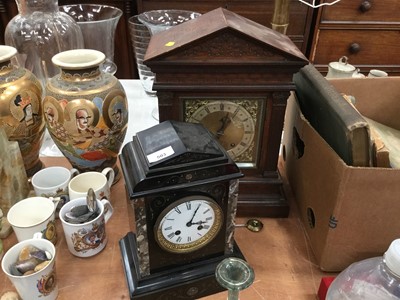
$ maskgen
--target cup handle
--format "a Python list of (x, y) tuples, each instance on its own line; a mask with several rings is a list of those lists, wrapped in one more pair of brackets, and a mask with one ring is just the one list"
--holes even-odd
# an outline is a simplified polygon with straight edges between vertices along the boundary
[(110, 218), (113, 214), (113, 208), (111, 204), (108, 200), (104, 199), (101, 200), (101, 201), (104, 207), (105, 214), (104, 216), (106, 224)]
[(71, 178), (75, 177), (76, 175), (80, 174), (79, 170), (75, 168), (71, 168), (73, 169), (70, 169)]
[(61, 201), (61, 197), (49, 197), (50, 201), (51, 199), (54, 205), (54, 211), (55, 211), (57, 207), (59, 202)]
[(103, 169), (101, 173), (105, 175), (108, 179), (108, 186), (111, 187), (113, 183), (115, 175), (114, 170), (112, 168), (108, 167), (104, 169)]

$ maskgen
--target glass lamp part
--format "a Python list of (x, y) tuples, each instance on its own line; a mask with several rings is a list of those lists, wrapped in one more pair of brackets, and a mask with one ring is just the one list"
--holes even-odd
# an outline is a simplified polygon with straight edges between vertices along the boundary
[(239, 291), (247, 288), (253, 283), (255, 276), (254, 270), (247, 262), (242, 259), (234, 257), (230, 257), (223, 260), (218, 264), (216, 268), (215, 275), (217, 281), (220, 285), (228, 290), (228, 300), (239, 300)]
[(106, 59), (99, 68), (103, 71), (114, 75), (117, 70), (117, 65), (113, 62), (114, 58), (114, 44), (116, 27), (123, 13), (119, 8), (106, 5), (92, 4), (72, 4), (60, 6), (60, 10), (67, 14), (75, 20), (81, 29), (83, 35), (84, 45), (85, 49), (93, 49), (105, 53)]
[(33, 73), (41, 82), (44, 88), (47, 79), (56, 75), (59, 71), (57, 67), (52, 64), (51, 59), (55, 54), (66, 50), (83, 48), (83, 36), (80, 28), (72, 18), (63, 12), (58, 11), (58, 0), (43, 0), (39, 1), (35, 0), (15, 0), (18, 8), (18, 13), (7, 25), (5, 31), (5, 43), (16, 48), (18, 51), (16, 58), (18, 65), (27, 69)]

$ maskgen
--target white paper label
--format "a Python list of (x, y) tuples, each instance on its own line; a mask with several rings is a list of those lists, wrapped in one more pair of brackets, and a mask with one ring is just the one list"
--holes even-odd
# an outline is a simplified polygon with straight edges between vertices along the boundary
[(153, 163), (161, 160), (174, 154), (174, 151), (172, 147), (170, 146), (169, 146), (165, 148), (148, 155), (147, 156), (149, 163)]

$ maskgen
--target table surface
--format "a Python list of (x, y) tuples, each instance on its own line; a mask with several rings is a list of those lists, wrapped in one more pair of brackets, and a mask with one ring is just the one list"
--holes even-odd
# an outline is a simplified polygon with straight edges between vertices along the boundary
[[(316, 300), (321, 277), (334, 275), (320, 271), (317, 265), (298, 214), (297, 208), (286, 183), (285, 185), (291, 209), (288, 218), (260, 218), (265, 227), (258, 233), (253, 233), (242, 227), (238, 227), (235, 232), (235, 239), (249, 264), (254, 268), (256, 276), (254, 283), (240, 294), (241, 299), (252, 300), (277, 299)], [(128, 212), (128, 201), (125, 194), (124, 180), (123, 176), (111, 189), (111, 202), (114, 208), (114, 214), (106, 225), (106, 231), (109, 239), (106, 248), (96, 256), (89, 258), (78, 258), (69, 253), (60, 221), (56, 220), (57, 232), (59, 238), (57, 244), (56, 269), (59, 287), (59, 299), (77, 300), (90, 299), (102, 300), (119, 299), (129, 299), (128, 291), (118, 242), (130, 231)], [(150, 116), (156, 102), (156, 98), (151, 99), (142, 93), (136, 82), (124, 81), (124, 86), (131, 87), (130, 95), (136, 94), (140, 96), (134, 99), (128, 96), (130, 108), (130, 117), (135, 126), (128, 130), (130, 135), (126, 138), (128, 142), (134, 133), (158, 123)], [(42, 159), (45, 166), (59, 165), (69, 167), (71, 166), (64, 157), (51, 157), (47, 155), (57, 153), (47, 145), (43, 148)], [(15, 290), (4, 273), (0, 271), (0, 296), (7, 291)], [(14, 232), (9, 237), (3, 240), (5, 251), (17, 242)], [(201, 300), (224, 300), (228, 297), (226, 291), (203, 298)], [(237, 218), (237, 224), (244, 224), (248, 218)], [(142, 116), (146, 121), (137, 122)]]

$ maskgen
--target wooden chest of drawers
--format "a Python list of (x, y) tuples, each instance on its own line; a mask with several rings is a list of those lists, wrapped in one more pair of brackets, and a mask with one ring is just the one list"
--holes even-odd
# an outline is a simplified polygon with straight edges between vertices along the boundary
[(363, 74), (367, 74), (372, 68), (384, 70), (391, 75), (400, 75), (400, 1), (396, 0), (343, 0), (332, 6), (325, 6), (319, 9), (316, 22), (312, 46), (310, 56), (310, 60), (323, 73), (327, 73), (327, 64), (332, 61), (337, 61), (342, 56), (348, 56), (349, 62), (359, 68)]

